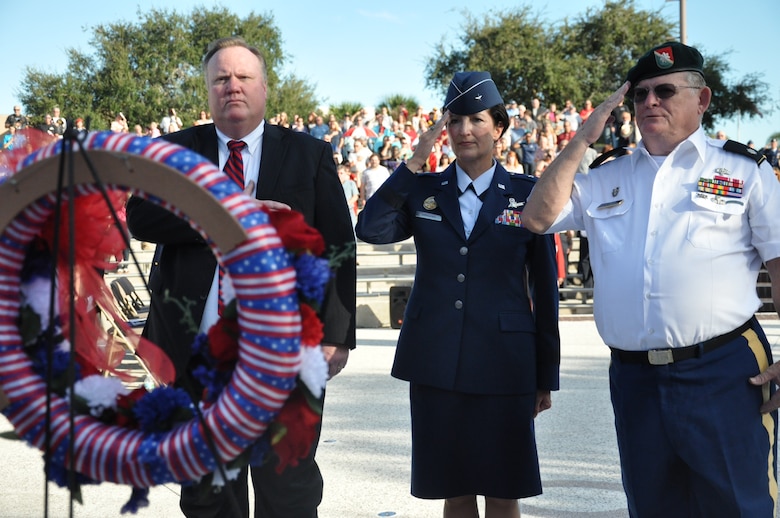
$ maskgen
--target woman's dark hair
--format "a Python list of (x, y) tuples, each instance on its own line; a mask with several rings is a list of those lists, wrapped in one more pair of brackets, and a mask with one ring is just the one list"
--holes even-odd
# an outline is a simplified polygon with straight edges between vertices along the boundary
[(509, 127), (509, 117), (504, 104), (497, 104), (489, 109), (489, 112), (496, 125), (502, 125), (502, 130), (501, 134), (499, 138), (506, 132)]

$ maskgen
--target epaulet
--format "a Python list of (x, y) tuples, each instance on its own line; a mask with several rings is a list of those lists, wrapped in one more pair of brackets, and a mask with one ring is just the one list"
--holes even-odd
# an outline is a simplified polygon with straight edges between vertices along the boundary
[(509, 170), (509, 175), (511, 179), (515, 180), (516, 179), (521, 179), (533, 182), (534, 182), (538, 179), (534, 176), (525, 174), (524, 172), (510, 171)]
[(745, 156), (753, 160), (759, 165), (767, 159), (764, 155), (742, 143), (732, 140), (727, 140), (723, 146), (723, 150)]
[(617, 158), (624, 155), (628, 154), (628, 149), (624, 147), (618, 147), (620, 148), (615, 148), (598, 156), (589, 166), (589, 169), (594, 169), (600, 166), (608, 160), (612, 158)]

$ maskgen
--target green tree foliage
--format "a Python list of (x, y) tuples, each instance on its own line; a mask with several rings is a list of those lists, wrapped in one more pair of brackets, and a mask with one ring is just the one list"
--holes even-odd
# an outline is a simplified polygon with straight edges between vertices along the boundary
[(405, 106), (409, 113), (411, 114), (415, 113), (419, 105), (419, 101), (415, 98), (411, 96), (407, 96), (400, 94), (391, 94), (381, 100), (376, 108), (380, 108), (383, 106), (387, 107), (389, 112), (395, 120), (399, 120), (399, 115), (401, 106)]
[(342, 102), (337, 104), (331, 105), (329, 107), (329, 113), (332, 114), (339, 120), (343, 119), (346, 115), (351, 117), (358, 113), (363, 107), (360, 103), (354, 102)]
[[(587, 98), (597, 105), (622, 84), (631, 65), (650, 48), (660, 43), (675, 39), (676, 25), (665, 21), (658, 10), (654, 12), (637, 9), (633, 0), (623, 2), (607, 1), (603, 7), (590, 9), (571, 20), (565, 19), (559, 23), (547, 24), (527, 6), (477, 17), (465, 12), (461, 31), (455, 44), (439, 43), (426, 64), (426, 86), (445, 95), (449, 81), (455, 72), (465, 70), (485, 70), (490, 72), (503, 97), (527, 104), (538, 95), (546, 104), (555, 103), (561, 106), (567, 98), (580, 108)], [(757, 74), (750, 74), (734, 82), (728, 82), (730, 67), (722, 56), (709, 56), (704, 48), (699, 48), (705, 58), (705, 76), (713, 92), (713, 101), (703, 120), (703, 125), (710, 130), (719, 119), (728, 119), (738, 114), (749, 118), (769, 113), (773, 102), (766, 86)]]
[(266, 118), (269, 118), (275, 114), (283, 111), (287, 112), (291, 121), (293, 121), (295, 115), (301, 115), (306, 122), (308, 114), (316, 112), (317, 108), (317, 104), (314, 89), (312, 85), (303, 80), (293, 76), (289, 76), (282, 79), (276, 89), (269, 89), (267, 100), (267, 111)]
[(557, 94), (565, 96), (574, 88), (574, 92), (567, 95), (580, 106), (588, 97), (596, 104), (600, 103), (625, 81), (626, 73), (640, 56), (659, 43), (676, 39), (673, 35), (677, 26), (664, 20), (659, 12), (638, 10), (632, 0), (627, 2), (606, 2), (603, 8), (591, 8), (570, 23), (566, 20), (556, 32), (560, 35), (554, 39), (561, 41), (561, 54), (567, 62), (576, 60), (574, 83), (565, 85), (566, 90)]
[(130, 124), (148, 125), (152, 121), (159, 121), (171, 107), (176, 108), (186, 127), (196, 119), (201, 110), (208, 110), (207, 93), (202, 71), (201, 61), (209, 42), (223, 36), (238, 35), (262, 50), (266, 59), (268, 71), (268, 113), (280, 112), (283, 105), (289, 111), (298, 109), (305, 114), (318, 104), (313, 88), (304, 81), (291, 76), (281, 79), (279, 75), (286, 58), (282, 48), (282, 37), (271, 16), (252, 13), (242, 19), (225, 8), (208, 8), (199, 7), (186, 14), (168, 10), (138, 11), (137, 21), (124, 21), (93, 27), (89, 53), (68, 48), (68, 64), (66, 72), (60, 75), (45, 73), (32, 67), (27, 68), (17, 93), (28, 113), (42, 115), (57, 103), (67, 117), (91, 117), (91, 129), (106, 129), (119, 111), (124, 113)]
[(709, 129), (713, 129), (718, 120), (729, 119), (736, 115), (747, 118), (760, 117), (771, 111), (772, 99), (769, 93), (769, 86), (760, 80), (760, 75), (756, 73), (749, 74), (734, 82), (730, 82), (725, 78), (730, 69), (724, 55), (718, 56), (705, 56), (704, 73), (708, 83), (714, 94), (709, 108), (703, 117), (703, 125)]

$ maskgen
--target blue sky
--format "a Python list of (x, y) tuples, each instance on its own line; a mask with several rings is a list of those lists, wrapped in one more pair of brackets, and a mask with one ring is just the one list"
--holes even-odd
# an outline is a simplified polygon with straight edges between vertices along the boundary
[[(290, 55), (286, 70), (315, 83), (317, 94), (328, 104), (351, 101), (373, 106), (386, 96), (394, 94), (413, 95), (427, 110), (442, 103), (437, 92), (425, 91), (423, 76), (424, 64), (438, 42), (456, 43), (453, 34), (459, 30), (464, 8), (476, 15), (526, 4), (523, 0), (484, 0), (480, 2), (453, 0), (448, 2), (396, 0), (383, 3), (348, 0), (327, 2), (306, 0), (267, 3), (248, 0), (233, 0), (229, 2), (179, 0), (167, 3), (156, 0), (80, 0), (76, 2), (57, 0), (38, 0), (30, 4), (18, 1), (0, 0), (0, 17), (3, 21), (4, 44), (0, 60), (3, 81), (0, 90), (0, 113), (9, 113), (18, 100), (17, 87), (27, 65), (49, 72), (62, 73), (67, 65), (66, 48), (76, 48), (86, 52), (93, 25), (135, 20), (137, 12), (165, 6), (187, 13), (195, 5), (210, 7), (224, 5), (242, 17), (250, 12), (271, 13), (283, 36), (285, 51)], [(726, 57), (736, 77), (749, 73), (760, 73), (780, 106), (780, 70), (772, 41), (776, 33), (778, 5), (776, 0), (747, 0), (737, 5), (731, 0), (686, 0), (687, 44), (701, 47), (705, 54), (731, 53)], [(760, 148), (773, 132), (780, 131), (780, 113), (779, 109), (761, 119), (723, 121), (717, 125), (730, 137), (745, 142), (753, 139)], [(583, 14), (588, 8), (602, 7), (605, 0), (535, 0), (533, 9), (551, 22)], [(659, 12), (675, 24), (679, 16), (678, 0), (636, 0), (637, 7)]]

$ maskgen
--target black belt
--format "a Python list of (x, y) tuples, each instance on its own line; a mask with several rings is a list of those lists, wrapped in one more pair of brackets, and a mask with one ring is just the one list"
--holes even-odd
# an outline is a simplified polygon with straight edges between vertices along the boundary
[(693, 358), (699, 357), (720, 347), (740, 336), (751, 327), (752, 319), (747, 322), (733, 331), (699, 343), (689, 346), (677, 348), (659, 349), (643, 351), (629, 351), (611, 348), (613, 356), (614, 356), (624, 363), (636, 363), (652, 365), (665, 365)]

